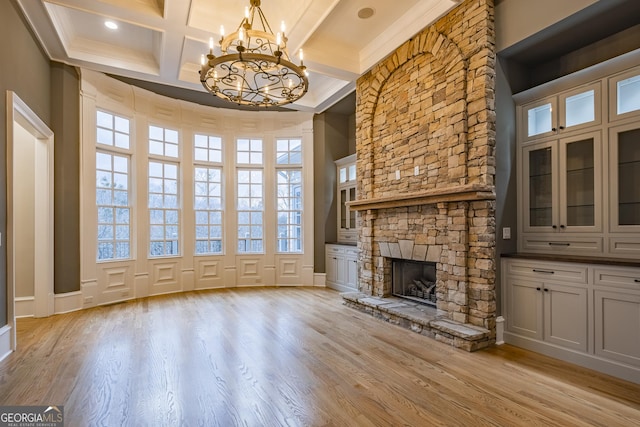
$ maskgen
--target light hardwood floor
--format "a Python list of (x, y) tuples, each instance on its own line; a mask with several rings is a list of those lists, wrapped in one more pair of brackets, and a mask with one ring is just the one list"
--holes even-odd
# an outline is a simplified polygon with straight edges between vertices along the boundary
[(506, 345), (469, 354), (343, 306), (337, 291), (308, 288), (258, 288), (195, 292), (150, 298), (41, 319), (21, 319), (18, 323), (18, 351), (0, 363), (0, 405), (64, 405), (66, 426), (384, 426), (476, 426), (480, 425), (505, 426), (627, 426), (640, 425), (640, 386)]

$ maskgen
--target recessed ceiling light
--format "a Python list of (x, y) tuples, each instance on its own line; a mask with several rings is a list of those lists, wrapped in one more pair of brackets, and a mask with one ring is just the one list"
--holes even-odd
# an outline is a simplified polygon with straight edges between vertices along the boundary
[(358, 17), (362, 19), (367, 19), (373, 16), (375, 13), (374, 9), (369, 7), (367, 7), (360, 9), (358, 12)]
[(108, 20), (104, 22), (104, 25), (108, 28), (112, 30), (114, 30), (118, 29), (118, 25), (117, 23), (113, 21)]

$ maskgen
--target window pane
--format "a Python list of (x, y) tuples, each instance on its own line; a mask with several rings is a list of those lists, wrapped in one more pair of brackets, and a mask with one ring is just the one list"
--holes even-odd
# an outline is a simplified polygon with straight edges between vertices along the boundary
[(277, 251), (290, 253), (301, 252), (302, 245), (301, 241), (302, 237), (301, 227), (293, 225), (300, 225), (302, 216), (302, 189), (301, 172), (298, 168), (291, 170), (278, 170), (277, 203), (277, 211), (278, 226), (276, 231)]
[(160, 256), (175, 255), (179, 254), (179, 226), (180, 220), (178, 208), (179, 204), (179, 183), (177, 179), (178, 173), (178, 165), (165, 162), (149, 161), (149, 189), (148, 202), (151, 209), (149, 210), (150, 240), (149, 255), (153, 257)]
[(128, 191), (129, 171), (129, 157), (121, 155), (101, 152), (96, 152), (96, 196), (97, 218), (97, 239), (99, 243), (97, 250), (97, 259), (102, 261), (121, 258), (129, 255), (128, 251), (116, 250), (116, 241), (128, 245), (130, 237), (129, 220), (129, 195)]
[[(210, 226), (212, 224), (220, 224), (222, 221), (222, 205), (221, 201), (222, 189), (222, 170), (218, 167), (213, 167), (209, 168), (199, 168), (194, 178), (195, 194), (201, 194), (205, 196), (213, 193), (221, 197), (196, 197), (194, 203), (196, 224), (196, 254), (218, 254), (222, 253), (222, 245), (211, 245), (210, 243), (214, 237), (220, 241), (222, 237), (222, 232), (221, 227), (219, 233), (212, 236)], [(214, 248), (216, 252), (211, 252)]]

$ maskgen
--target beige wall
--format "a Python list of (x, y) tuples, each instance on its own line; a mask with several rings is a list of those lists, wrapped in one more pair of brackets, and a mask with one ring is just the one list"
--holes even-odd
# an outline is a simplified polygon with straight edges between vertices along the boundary
[(35, 152), (35, 141), (34, 136), (16, 122), (14, 126), (14, 202), (15, 258), (15, 297), (34, 297), (34, 278), (35, 206), (34, 199), (35, 173), (33, 169)]

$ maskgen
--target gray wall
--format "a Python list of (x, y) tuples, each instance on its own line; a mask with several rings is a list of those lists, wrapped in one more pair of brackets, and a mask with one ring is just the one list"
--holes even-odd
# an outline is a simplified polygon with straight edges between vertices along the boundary
[(2, 97), (0, 104), (0, 168), (3, 179), (0, 185), (0, 231), (2, 235), (2, 244), (0, 248), (0, 325), (5, 325), (7, 321), (6, 301), (7, 289), (6, 241), (7, 202), (6, 185), (6, 146), (7, 142), (6, 113), (6, 91), (10, 90), (15, 92), (46, 124), (50, 125), (50, 73), (49, 60), (40, 49), (39, 45), (28, 30), (18, 6), (12, 1), (0, 1), (0, 55), (3, 59), (0, 63), (0, 93)]
[(7, 304), (6, 233), (7, 208), (6, 187), (6, 104), (5, 95), (8, 90), (15, 92), (54, 133), (54, 237), (55, 241), (54, 270), (54, 285), (56, 294), (80, 290), (79, 245), (79, 82), (77, 74), (73, 68), (62, 64), (52, 64), (25, 22), (19, 7), (12, 1), (0, 1), (0, 55), (3, 59), (0, 63), (0, 92), (2, 96), (0, 103), (0, 168), (4, 179), (0, 187), (0, 229), (3, 239), (0, 249), (0, 326), (7, 323)]
[(80, 103), (79, 90), (80, 82), (78, 74), (75, 69), (61, 63), (51, 63), (51, 127), (55, 134), (54, 149), (54, 290), (57, 294), (80, 290), (80, 203), (79, 199), (80, 159)]

